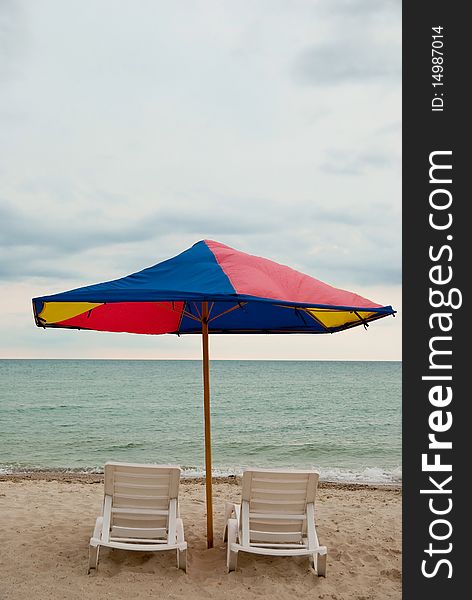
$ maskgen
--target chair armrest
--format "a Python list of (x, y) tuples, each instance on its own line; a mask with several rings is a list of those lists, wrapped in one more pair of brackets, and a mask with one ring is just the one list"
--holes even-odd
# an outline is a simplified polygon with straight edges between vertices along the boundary
[(103, 523), (103, 517), (102, 516), (98, 517), (97, 517), (92, 537), (90, 540), (90, 545), (94, 547), (96, 547), (100, 543), (102, 531)]
[(235, 520), (237, 525), (237, 529), (239, 530), (240, 515), (241, 508), (240, 504), (237, 504), (232, 502), (226, 501), (225, 504), (224, 529), (223, 540), (225, 542), (227, 541), (228, 529), (228, 524), (230, 520)]
[(227, 501), (225, 504), (225, 515), (224, 520), (225, 526), (230, 518), (235, 518), (237, 521), (239, 526), (241, 507), (242, 505)]

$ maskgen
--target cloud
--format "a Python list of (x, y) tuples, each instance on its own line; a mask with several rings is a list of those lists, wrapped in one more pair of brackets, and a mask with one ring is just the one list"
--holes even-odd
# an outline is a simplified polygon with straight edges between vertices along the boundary
[(337, 287), (355, 289), (356, 285), (368, 286), (385, 284), (392, 285), (400, 285), (402, 280), (402, 270), (399, 262), (400, 252), (392, 252), (383, 245), (366, 244), (366, 247), (354, 253), (346, 251), (346, 247), (338, 247), (322, 257), (322, 269), (320, 269), (320, 258), (313, 258), (307, 261), (307, 267), (310, 272), (319, 274), (319, 278)]
[(1, 0), (0, 5), (0, 80), (9, 81), (17, 76), (20, 62), (26, 48), (26, 38), (22, 11), (18, 1), (12, 0)]
[(330, 0), (330, 3), (322, 3), (320, 8), (325, 14), (329, 14), (338, 19), (342, 19), (348, 16), (352, 17), (358, 20), (364, 21), (369, 18), (374, 19), (391, 17), (401, 11), (401, 0)]
[(116, 243), (143, 241), (152, 235), (148, 226), (140, 226), (140, 222), (134, 223), (118, 222), (102, 219), (98, 221), (86, 213), (66, 210), (52, 219), (47, 214), (30, 213), (26, 215), (24, 211), (15, 209), (12, 205), (0, 207), (0, 219), (2, 223), (2, 230), (0, 234), (0, 244), (9, 247), (32, 247), (39, 251), (50, 251), (71, 253)]
[(302, 49), (295, 58), (292, 64), (293, 79), (302, 85), (335, 86), (347, 84), (368, 84), (387, 85), (398, 84), (401, 76), (401, 39), (399, 29), (401, 18), (401, 0), (330, 0), (330, 2), (322, 2), (317, 5), (318, 18), (322, 19), (325, 28), (318, 37), (318, 41)]
[(357, 39), (347, 40), (319, 44), (304, 50), (296, 59), (293, 67), (293, 71), (296, 81), (306, 84), (317, 85), (333, 85), (349, 83), (355, 83), (360, 84), (372, 82), (397, 82), (401, 75), (401, 62), (400, 55), (394, 51), (391, 47), (370, 42), (367, 45), (364, 41)]
[[(387, 229), (398, 235), (392, 224), (400, 218), (389, 203), (371, 204), (367, 210), (359, 204), (330, 205), (324, 198), (314, 199), (312, 205), (299, 202), (279, 206), (271, 208), (271, 202), (258, 199), (224, 198), (217, 210), (213, 202), (196, 212), (185, 206), (155, 210), (134, 219), (124, 218), (110, 219), (106, 212), (66, 214), (50, 222), (40, 214), (26, 214), (20, 209), (5, 204), (0, 211), (2, 260), (0, 274), (4, 280), (23, 280), (34, 277), (69, 280), (73, 279), (91, 283), (97, 278), (110, 279), (138, 270), (178, 253), (200, 239), (213, 238), (247, 252), (272, 258), (330, 282), (335, 272), (340, 285), (344, 277), (350, 282), (369, 283), (377, 278), (380, 283), (399, 282), (399, 261), (397, 248), (384, 244), (389, 238)], [(385, 248), (375, 246), (380, 242), (375, 235), (378, 230)]]
[(390, 167), (400, 166), (400, 158), (397, 153), (391, 154), (384, 150), (379, 149), (376, 153), (372, 150), (365, 152), (358, 152), (346, 150), (342, 151), (338, 150), (328, 150), (326, 160), (320, 166), (320, 170), (325, 172), (342, 175), (352, 175), (356, 176), (368, 173), (376, 169), (387, 169)]
[(205, 231), (226, 235), (245, 233), (252, 234), (264, 230), (272, 219), (270, 214), (265, 216), (263, 221), (240, 213), (237, 202), (232, 206), (224, 203), (214, 209), (206, 207), (199, 211), (192, 207), (177, 207), (173, 210), (162, 208), (149, 211), (146, 215), (133, 218), (113, 217), (107, 212), (69, 208), (51, 218), (46, 211), (28, 212), (10, 203), (0, 204), (0, 244), (6, 248), (30, 247), (36, 250), (69, 254), (77, 252), (95, 250), (114, 244), (141, 243), (171, 234), (194, 234)]
[[(136, 270), (150, 265), (135, 262), (139, 253), (146, 262), (142, 248), (158, 248), (162, 259), (169, 258), (165, 254), (169, 238), (191, 239), (191, 244), (206, 236), (224, 239), (235, 236), (256, 235), (275, 225), (274, 219), (270, 214), (253, 216), (250, 212), (240, 211), (238, 202), (233, 200), (214, 208), (208, 206), (195, 211), (195, 203), (188, 206), (179, 205), (172, 210), (166, 207), (151, 210), (145, 215), (140, 214), (134, 218), (113, 216), (107, 211), (67, 207), (53, 218), (48, 215), (48, 211), (26, 211), (12, 203), (0, 203), (0, 246), (2, 257), (0, 264), (0, 274), (3, 279), (15, 280), (31, 277), (72, 278), (90, 272), (90, 260), (96, 267), (102, 260), (104, 268), (111, 265), (113, 273), (128, 265)], [(146, 259), (151, 262), (158, 259), (154, 250)], [(114, 249), (116, 259), (110, 258), (110, 248)], [(123, 261), (124, 252), (129, 252), (129, 259)], [(176, 252), (183, 251), (185, 247), (176, 247)]]

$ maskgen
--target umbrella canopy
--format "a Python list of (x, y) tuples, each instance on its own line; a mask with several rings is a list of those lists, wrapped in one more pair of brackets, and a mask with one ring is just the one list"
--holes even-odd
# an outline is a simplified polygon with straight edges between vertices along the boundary
[(125, 277), (56, 294), (32, 299), (36, 326), (47, 328), (62, 328), (149, 334), (202, 334), (203, 359), (206, 493), (207, 501), (207, 547), (213, 546), (210, 416), (209, 355), (209, 334), (278, 334), (301, 333), (320, 334), (337, 332), (360, 325), (366, 326), (372, 321), (395, 313), (391, 306), (382, 306), (351, 292), (336, 288), (295, 270), (270, 260), (241, 252), (215, 241), (202, 240), (175, 257)]
[(204, 240), (175, 257), (122, 278), (61, 293), (32, 299), (36, 324), (40, 327), (54, 327), (148, 334), (201, 334), (201, 302), (210, 302), (208, 324), (210, 333), (218, 334), (227, 333), (332, 333), (359, 325), (366, 325), (371, 321), (394, 313), (392, 306), (382, 306), (351, 292), (336, 288), (274, 261), (244, 253), (214, 241)]

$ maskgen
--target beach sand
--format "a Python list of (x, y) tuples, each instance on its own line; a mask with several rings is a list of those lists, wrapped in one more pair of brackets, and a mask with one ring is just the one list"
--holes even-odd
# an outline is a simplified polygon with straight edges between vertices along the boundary
[(239, 501), (239, 481), (236, 477), (217, 480), (214, 485), (215, 548), (206, 550), (205, 488), (202, 480), (182, 480), (181, 485), (181, 514), (189, 547), (187, 575), (176, 568), (175, 552), (143, 553), (101, 549), (98, 573), (93, 577), (87, 575), (88, 545), (95, 519), (100, 511), (103, 491), (102, 475), (37, 474), (0, 476), (0, 596), (1, 600), (34, 599), (143, 599), (148, 598), (205, 600), (212, 599), (266, 599), (381, 600), (401, 598), (401, 489), (395, 488), (348, 485), (322, 484), (319, 490), (317, 509), (317, 525), (320, 542), (328, 547), (327, 579), (319, 578), (309, 569), (308, 557), (273, 558), (240, 553), (237, 572), (227, 574), (225, 564), (225, 547), (222, 541), (224, 500)]

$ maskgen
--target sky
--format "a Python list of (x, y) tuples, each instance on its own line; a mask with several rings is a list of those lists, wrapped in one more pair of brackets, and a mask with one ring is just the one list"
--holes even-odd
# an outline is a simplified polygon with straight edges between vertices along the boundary
[(249, 253), (269, 258), (398, 310), (398, 316), (334, 335), (250, 336), (215, 336), (211, 340), (212, 358), (264, 359), (401, 360), (401, 4), (399, 0), (265, 0), (253, 1), (67, 0), (0, 0), (0, 312), (0, 358), (200, 358), (201, 350), (198, 337), (155, 336), (39, 329), (34, 326), (30, 298), (121, 277), (175, 255), (202, 239), (213, 239)]

